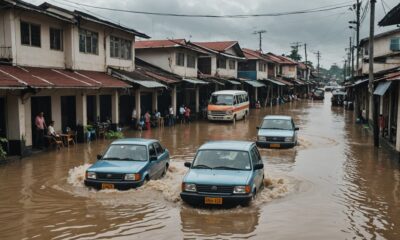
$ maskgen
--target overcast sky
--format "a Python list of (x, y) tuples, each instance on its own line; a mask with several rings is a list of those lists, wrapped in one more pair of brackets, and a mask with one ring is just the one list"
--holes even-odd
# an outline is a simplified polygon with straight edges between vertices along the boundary
[[(194, 41), (207, 41), (238, 40), (242, 47), (258, 49), (258, 35), (251, 34), (256, 30), (267, 30), (263, 40), (263, 52), (272, 52), (278, 54), (290, 54), (290, 44), (294, 42), (308, 43), (308, 59), (316, 64), (317, 60), (314, 52), (319, 50), (322, 56), (321, 61), (322, 66), (328, 68), (334, 63), (342, 65), (345, 54), (344, 48), (348, 47), (349, 37), (355, 33), (348, 28), (348, 21), (355, 20), (355, 12), (345, 8), (324, 12), (288, 16), (233, 19), (212, 19), (152, 16), (108, 11), (79, 6), (69, 1), (105, 7), (139, 11), (164, 12), (190, 14), (212, 14), (216, 15), (229, 14), (250, 14), (283, 12), (310, 9), (344, 3), (355, 3), (356, 1), (346, 0), (221, 0), (98, 0), (46, 0), (53, 4), (70, 9), (73, 7), (82, 11), (88, 10), (93, 13), (103, 16), (147, 34), (154, 39), (177, 38), (183, 38)], [(398, 4), (399, 0), (383, 0), (378, 0), (376, 7), (376, 22), (382, 19), (386, 12)], [(361, 38), (368, 37), (369, 19), (367, 16), (361, 27)], [(395, 27), (376, 27), (377, 33), (393, 29)], [(35, 4), (40, 4), (44, 0), (26, 0)], [(300, 48), (300, 53), (304, 59), (304, 48)], [(362, 0), (363, 6), (369, 0)]]

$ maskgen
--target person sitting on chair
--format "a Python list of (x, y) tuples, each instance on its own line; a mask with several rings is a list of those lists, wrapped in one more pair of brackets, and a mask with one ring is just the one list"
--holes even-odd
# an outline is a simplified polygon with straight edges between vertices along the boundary
[(59, 135), (55, 132), (54, 125), (55, 122), (53, 121), (51, 121), (48, 127), (48, 135), (50, 136), (59, 137)]

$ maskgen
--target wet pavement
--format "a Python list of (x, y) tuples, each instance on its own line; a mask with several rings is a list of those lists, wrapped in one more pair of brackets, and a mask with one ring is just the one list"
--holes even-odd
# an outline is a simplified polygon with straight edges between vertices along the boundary
[[(126, 132), (127, 137), (157, 138), (171, 151), (171, 168), (164, 179), (151, 181), (141, 189), (120, 192), (115, 190), (97, 191), (85, 189), (82, 182), (85, 170), (106, 147), (110, 141), (103, 140), (60, 150), (43, 153), (25, 159), (0, 166), (0, 239), (180, 239), (184, 238), (201, 239), (229, 239), (233, 238), (276, 239), (400, 239), (400, 168), (397, 154), (386, 148), (375, 149), (367, 130), (359, 125), (355, 125), (352, 113), (339, 108), (331, 108), (328, 95), (325, 101), (300, 101), (261, 110), (253, 110), (248, 120), (235, 123), (237, 124), (200, 122), (143, 132)], [(286, 150), (261, 150), (268, 185), (249, 207), (224, 210), (194, 209), (182, 203), (179, 198), (181, 179), (187, 170), (183, 166), (183, 162), (191, 160), (197, 148), (206, 141), (223, 139), (242, 140), (255, 140), (256, 127), (265, 114), (285, 114), (293, 116), (299, 128), (299, 146)]]

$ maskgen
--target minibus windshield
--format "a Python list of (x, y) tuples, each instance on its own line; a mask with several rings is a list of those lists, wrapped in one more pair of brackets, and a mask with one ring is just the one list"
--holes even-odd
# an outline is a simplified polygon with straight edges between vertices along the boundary
[(210, 99), (210, 104), (215, 105), (233, 105), (233, 95), (212, 95)]

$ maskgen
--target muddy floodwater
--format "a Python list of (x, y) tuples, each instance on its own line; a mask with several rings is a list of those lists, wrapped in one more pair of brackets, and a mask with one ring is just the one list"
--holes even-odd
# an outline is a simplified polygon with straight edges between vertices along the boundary
[[(0, 239), (214, 239), (396, 239), (400, 239), (400, 169), (397, 155), (386, 147), (375, 149), (368, 130), (354, 123), (353, 113), (345, 111), (341, 108), (331, 108), (328, 95), (325, 101), (300, 101), (261, 110), (252, 110), (249, 118), (236, 124), (199, 122), (143, 132), (125, 132), (126, 137), (158, 138), (171, 153), (171, 167), (164, 179), (149, 182), (145, 187), (136, 190), (122, 191), (111, 190), (101, 191), (89, 190), (83, 186), (84, 171), (108, 145), (109, 141), (103, 140), (39, 154), (0, 166)], [(182, 165), (186, 161), (191, 161), (197, 148), (206, 141), (226, 139), (237, 140), (255, 140), (257, 126), (265, 114), (283, 114), (292, 116), (299, 127), (299, 146), (288, 150), (261, 150), (268, 185), (250, 206), (231, 209), (194, 209), (182, 203), (179, 197), (181, 180), (187, 169)]]

